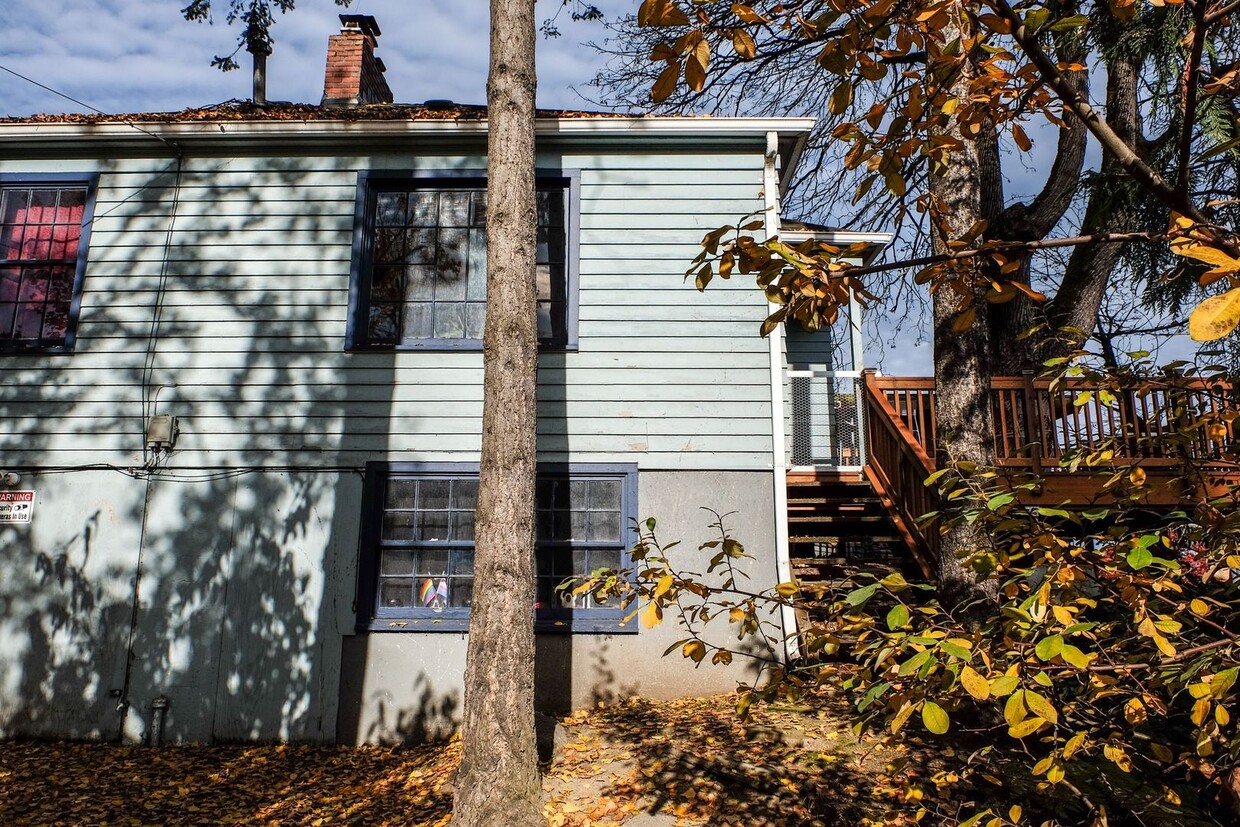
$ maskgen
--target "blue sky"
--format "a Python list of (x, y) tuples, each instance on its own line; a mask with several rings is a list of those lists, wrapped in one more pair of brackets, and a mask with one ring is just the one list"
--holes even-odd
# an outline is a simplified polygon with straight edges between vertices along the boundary
[[(250, 97), (248, 54), (239, 56), (244, 69), (225, 74), (209, 66), (213, 56), (232, 52), (238, 29), (225, 25), (226, 0), (215, 0), (218, 16), (213, 25), (187, 23), (179, 12), (187, 0), (43, 0), (21, 3), (0, 2), (0, 26), (6, 35), (0, 45), (0, 64), (106, 112), (168, 111)], [(431, 98), (446, 98), (467, 104), (484, 102), (488, 39), (488, 2), (480, 0), (447, 3), (424, 0), (358, 0), (348, 11), (375, 15), (383, 32), (377, 52), (387, 65), (389, 82), (399, 102), (419, 102)], [(269, 64), (268, 99), (318, 103), (321, 97), (327, 37), (339, 30), (338, 14), (343, 10), (330, 0), (300, 0), (292, 13), (279, 17), (273, 32), (276, 43)], [(558, 39), (539, 38), (539, 104), (544, 107), (589, 108), (572, 87), (585, 85), (602, 63), (596, 53), (581, 44), (606, 35), (599, 23), (572, 23), (564, 13)], [(21, 116), (46, 112), (84, 111), (81, 107), (5, 73), (0, 73), (0, 116)], [(635, 9), (635, 0), (594, 1), (610, 13)], [(555, 12), (559, 0), (540, 0), (539, 21)]]

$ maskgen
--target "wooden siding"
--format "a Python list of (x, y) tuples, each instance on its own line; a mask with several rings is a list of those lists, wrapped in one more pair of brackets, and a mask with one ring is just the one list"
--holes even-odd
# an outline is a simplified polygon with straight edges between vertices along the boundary
[[(0, 162), (0, 172), (100, 172), (100, 182), (75, 353), (68, 356), (2, 355), (0, 466), (140, 465), (144, 419), (158, 390), (158, 412), (178, 415), (182, 431), (170, 467), (358, 465), (368, 460), (476, 460), (481, 430), (481, 353), (474, 352), (345, 353), (356, 172), (360, 169), (481, 169), (481, 157), (392, 155), (286, 158), (186, 158), (179, 184), (169, 159)], [(539, 445), (543, 460), (636, 461), (645, 469), (770, 469), (769, 354), (757, 330), (767, 306), (749, 278), (716, 283), (703, 296), (682, 275), (704, 232), (761, 208), (761, 152), (544, 152), (542, 167), (581, 170), (579, 352), (544, 354), (540, 376)]]

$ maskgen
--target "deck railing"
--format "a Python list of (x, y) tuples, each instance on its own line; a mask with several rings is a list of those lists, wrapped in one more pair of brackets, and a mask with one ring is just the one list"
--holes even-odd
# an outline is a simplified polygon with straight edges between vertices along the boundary
[[(1220, 414), (1240, 412), (1240, 400), (1230, 385), (1200, 380), (1174, 379), (1106, 393), (1081, 381), (1069, 381), (1055, 386), (1030, 374), (1018, 377), (997, 377), (992, 380), (991, 405), (996, 463), (1018, 474), (1031, 472), (1044, 478), (1045, 486), (1031, 496), (1086, 502), (1099, 494), (1098, 467), (1084, 468), (1076, 474), (1059, 462), (1076, 449), (1110, 449), (1117, 465), (1136, 459), (1148, 470), (1176, 479), (1186, 461), (1208, 464), (1217, 448), (1203, 428), (1184, 428), (1211, 419), (1226, 428), (1226, 440), (1234, 439), (1240, 418), (1233, 423)], [(865, 472), (924, 570), (930, 571), (937, 556), (940, 533), (932, 526), (922, 526), (919, 517), (938, 510), (938, 491), (923, 482), (936, 468), (934, 379), (864, 376), (868, 462)], [(1150, 497), (1175, 502), (1179, 488), (1170, 484)]]
[[(1025, 467), (1039, 474), (1059, 471), (1059, 460), (1075, 450), (1107, 447), (1118, 460), (1139, 459), (1145, 466), (1176, 465), (1187, 459), (1208, 459), (1215, 449), (1202, 428), (1185, 435), (1180, 428), (1207, 418), (1218, 418), (1232, 438), (1234, 426), (1217, 415), (1240, 409), (1240, 405), (1230, 385), (1196, 379), (1176, 379), (1105, 393), (1081, 380), (1070, 380), (1052, 389), (1050, 382), (1027, 375), (1019, 377), (996, 377), (992, 380), (991, 405), (996, 463), (1006, 466)], [(936, 411), (933, 378), (904, 378), (867, 376), (867, 386), (883, 396), (891, 410), (930, 458), (935, 456)]]

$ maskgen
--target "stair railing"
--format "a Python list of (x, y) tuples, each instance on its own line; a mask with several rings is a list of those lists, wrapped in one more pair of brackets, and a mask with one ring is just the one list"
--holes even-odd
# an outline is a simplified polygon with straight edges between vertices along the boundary
[(919, 438), (895, 409), (885, 393), (872, 381), (874, 377), (868, 371), (863, 378), (866, 413), (868, 460), (865, 473), (909, 548), (925, 573), (929, 575), (933, 572), (938, 554), (938, 533), (933, 527), (927, 528), (918, 519), (938, 509), (937, 491), (923, 483), (934, 470), (934, 463)]

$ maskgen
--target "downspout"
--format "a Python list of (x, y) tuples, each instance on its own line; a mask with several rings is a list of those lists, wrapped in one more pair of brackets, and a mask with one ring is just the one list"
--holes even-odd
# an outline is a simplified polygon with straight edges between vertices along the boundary
[[(783, 326), (778, 324), (769, 336), (773, 476), (774, 480), (774, 519), (776, 539), (776, 560), (777, 576), (780, 583), (793, 582), (790, 559), (786, 467), (786, 447), (783, 381), (784, 377)], [(763, 190), (765, 205), (765, 232), (768, 239), (778, 235), (780, 231), (779, 198), (779, 173), (778, 131), (769, 131), (767, 135), (763, 174)], [(787, 661), (791, 662), (799, 658), (798, 630), (795, 611), (790, 604), (780, 606), (780, 617), (784, 640), (784, 650)], [(776, 304), (768, 304), (768, 311), (773, 313), (779, 308)]]

